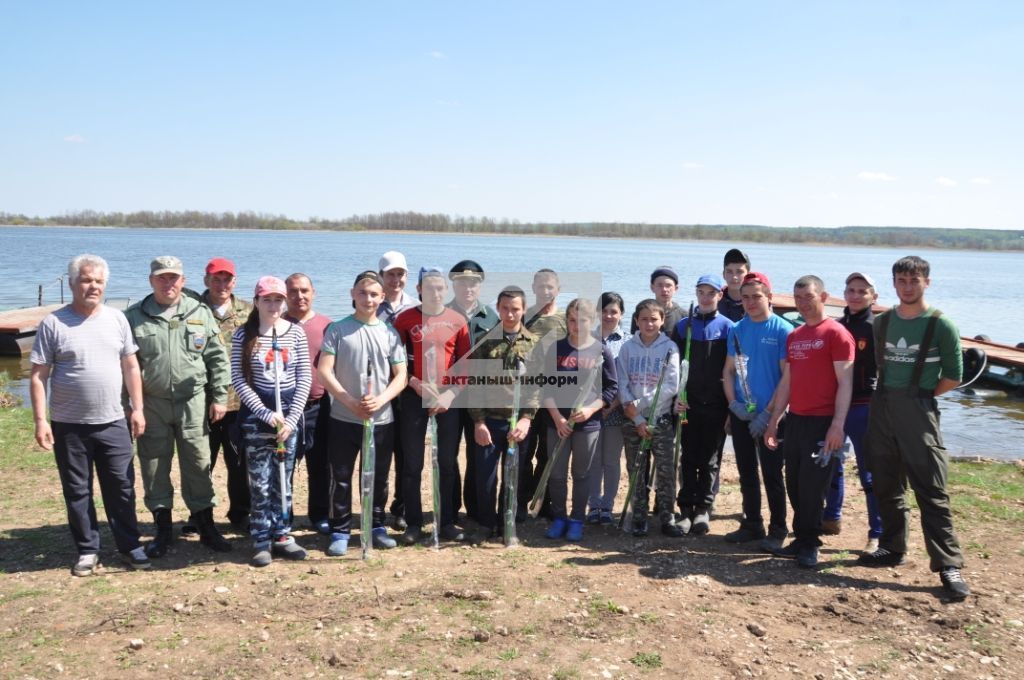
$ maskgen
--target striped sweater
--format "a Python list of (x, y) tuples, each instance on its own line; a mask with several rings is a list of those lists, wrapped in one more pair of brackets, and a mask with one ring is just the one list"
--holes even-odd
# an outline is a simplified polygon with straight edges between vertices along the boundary
[[(261, 420), (269, 425), (273, 423), (275, 399), (275, 377), (271, 334), (260, 335), (249, 359), (251, 368), (252, 384), (246, 382), (242, 367), (244, 338), (244, 328), (238, 328), (233, 337), (231, 360), (232, 383), (243, 405)], [(278, 344), (281, 349), (282, 369), (280, 384), (282, 394), (292, 393), (290, 407), (285, 409), (285, 419), (294, 430), (304, 410), (311, 386), (311, 367), (306, 336), (302, 328), (295, 324), (290, 324), (287, 331), (278, 335)]]

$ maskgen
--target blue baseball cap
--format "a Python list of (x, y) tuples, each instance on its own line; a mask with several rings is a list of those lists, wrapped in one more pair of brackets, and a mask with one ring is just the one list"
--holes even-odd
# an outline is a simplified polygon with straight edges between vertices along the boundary
[(440, 268), (432, 266), (425, 266), (420, 269), (418, 277), (418, 281), (420, 284), (425, 277), (434, 276), (445, 277), (444, 272)]
[(706, 285), (712, 287), (717, 290), (722, 290), (725, 286), (724, 280), (719, 276), (712, 273), (708, 273), (700, 276), (696, 284), (696, 288), (702, 285)]

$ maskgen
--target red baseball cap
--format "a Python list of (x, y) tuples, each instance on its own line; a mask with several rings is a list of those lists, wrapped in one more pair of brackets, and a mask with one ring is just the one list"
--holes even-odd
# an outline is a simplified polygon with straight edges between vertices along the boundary
[(228, 273), (235, 277), (236, 273), (235, 266), (231, 260), (224, 258), (214, 258), (210, 260), (205, 269), (206, 275), (217, 273)]
[(760, 283), (770, 292), (772, 288), (769, 278), (765, 274), (758, 272), (750, 272), (744, 276), (741, 286), (750, 283)]

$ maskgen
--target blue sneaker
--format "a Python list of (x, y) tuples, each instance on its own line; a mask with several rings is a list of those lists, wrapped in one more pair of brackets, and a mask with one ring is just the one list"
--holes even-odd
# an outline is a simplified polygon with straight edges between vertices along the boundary
[(568, 520), (568, 527), (565, 535), (567, 540), (577, 542), (582, 540), (584, 528), (584, 522), (580, 520)]
[(600, 520), (601, 513), (600, 509), (596, 508), (592, 508), (588, 513), (585, 521), (589, 524), (598, 524)]
[(552, 522), (545, 534), (545, 537), (549, 539), (558, 539), (563, 537), (566, 533), (568, 526), (568, 524), (565, 518), (555, 518)]
[(397, 541), (388, 535), (386, 527), (377, 527), (372, 529), (372, 534), (371, 538), (373, 547), (377, 549), (391, 549), (397, 547)]
[(325, 553), (329, 556), (344, 556), (347, 552), (350, 535), (349, 533), (330, 533), (330, 543)]
[(609, 525), (613, 523), (613, 517), (612, 512), (609, 508), (600, 510), (600, 515), (599, 524), (604, 525)]
[(328, 520), (324, 519), (312, 523), (312, 526), (317, 533), (327, 536), (329, 536), (332, 534), (330, 525)]

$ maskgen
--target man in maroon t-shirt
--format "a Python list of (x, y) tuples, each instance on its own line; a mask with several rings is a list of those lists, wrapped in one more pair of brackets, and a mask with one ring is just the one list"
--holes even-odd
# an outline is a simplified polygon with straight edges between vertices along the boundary
[(814, 568), (817, 564), (820, 543), (822, 510), (826, 493), (838, 461), (837, 453), (845, 441), (844, 424), (851, 401), (855, 344), (851, 335), (841, 324), (825, 315), (825, 305), (828, 295), (820, 278), (807, 274), (794, 283), (794, 303), (806, 322), (788, 336), (786, 362), (765, 436), (766, 443), (773, 449), (778, 447), (777, 431), (778, 423), (788, 405), (784, 446), (786, 488), (794, 513), (793, 523), (795, 540), (785, 547), (779, 545), (770, 551), (779, 556), (795, 558), (800, 567)]
[(300, 428), (300, 444), (297, 448), (297, 460), (305, 455), (308, 481), (307, 511), (310, 524), (321, 533), (330, 534), (329, 520), (331, 475), (326, 447), (328, 418), (330, 407), (330, 399), (321, 383), (317, 372), (324, 333), (331, 322), (330, 318), (313, 310), (315, 290), (309, 277), (301, 273), (294, 273), (285, 280), (288, 309), (286, 319), (301, 326), (306, 334), (310, 359), (313, 367), (311, 387)]
[(436, 418), (441, 508), (433, 508), (434, 522), (438, 523), (440, 538), (460, 542), (464, 537), (462, 530), (457, 527), (454, 504), (458, 452), (461, 433), (461, 410), (449, 409), (455, 397), (454, 388), (439, 389), (442, 380), (456, 362), (470, 351), (470, 337), (466, 317), (460, 312), (444, 305), (448, 287), (446, 274), (436, 267), (422, 267), (417, 288), (421, 301), (421, 305), (401, 311), (392, 323), (404, 345), (410, 366), (408, 385), (399, 396), (402, 417), (399, 423), (399, 433), (404, 453), (404, 463), (397, 484), (402, 486), (405, 505), (405, 518), (408, 525), (400, 540), (404, 545), (414, 545), (422, 539), (424, 521), (420, 489), (425, 456), (425, 436), (429, 418), (432, 414)]

